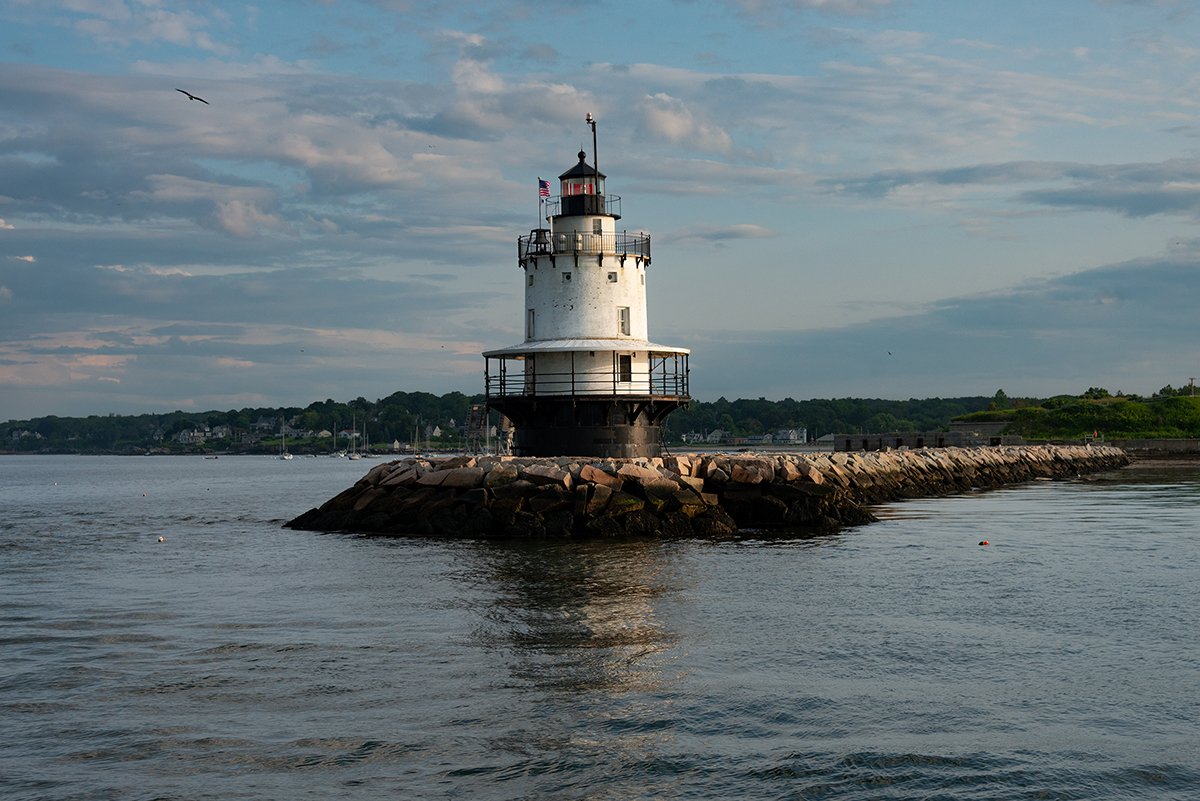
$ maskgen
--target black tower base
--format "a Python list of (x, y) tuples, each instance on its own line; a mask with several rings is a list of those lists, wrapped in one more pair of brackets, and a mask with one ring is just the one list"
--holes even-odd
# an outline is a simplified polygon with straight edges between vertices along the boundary
[(509, 418), (515, 426), (513, 455), (537, 457), (577, 456), (600, 458), (630, 458), (658, 456), (662, 454), (662, 424), (670, 412), (686, 404), (687, 399), (682, 397), (646, 396), (596, 397), (507, 396), (488, 398), (487, 405)]

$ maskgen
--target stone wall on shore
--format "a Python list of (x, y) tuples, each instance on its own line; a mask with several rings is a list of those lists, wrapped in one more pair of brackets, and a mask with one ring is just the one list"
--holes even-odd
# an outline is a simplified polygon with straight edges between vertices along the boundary
[(1131, 439), (1109, 440), (1107, 444), (1123, 449), (1133, 458), (1157, 458), (1188, 457), (1200, 459), (1200, 438), (1177, 438), (1173, 439)]
[(868, 506), (900, 498), (950, 494), (1043, 478), (1063, 478), (1122, 467), (1130, 462), (1123, 450), (1107, 446), (1063, 446), (1043, 445), (837, 453), (689, 454), (642, 459), (612, 460), (570, 458), (457, 457), (438, 460), (411, 458), (379, 464), (348, 489), (285, 525), (296, 529), (439, 537), (618, 536), (696, 537), (728, 536), (745, 529), (795, 529), (826, 530), (873, 521)]

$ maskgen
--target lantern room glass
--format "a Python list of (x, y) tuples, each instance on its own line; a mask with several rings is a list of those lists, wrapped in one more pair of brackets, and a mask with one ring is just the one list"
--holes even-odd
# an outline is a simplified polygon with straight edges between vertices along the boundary
[(561, 180), (561, 195), (565, 197), (579, 195), (604, 194), (604, 178), (593, 175), (572, 176)]

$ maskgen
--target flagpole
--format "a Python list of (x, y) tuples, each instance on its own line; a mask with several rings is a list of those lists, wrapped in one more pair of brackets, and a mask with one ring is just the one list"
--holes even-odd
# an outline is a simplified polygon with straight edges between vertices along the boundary
[(594, 172), (593, 187), (593, 193), (599, 195), (599, 179), (598, 162), (597, 145), (596, 120), (589, 111), (586, 116), (586, 122), (591, 128), (593, 136), (593, 168)]
[(546, 200), (550, 199), (546, 195), (541, 193), (541, 177), (539, 174), (538, 179), (538, 228), (544, 228), (546, 224)]

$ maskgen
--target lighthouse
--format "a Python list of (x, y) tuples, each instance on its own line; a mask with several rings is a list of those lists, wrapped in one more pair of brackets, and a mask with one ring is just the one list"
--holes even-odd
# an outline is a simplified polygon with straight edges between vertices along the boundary
[(624, 459), (662, 454), (662, 425), (670, 412), (688, 403), (688, 349), (650, 342), (647, 317), (647, 275), (651, 259), (649, 234), (619, 229), (622, 198), (605, 192), (605, 175), (598, 170), (595, 119), (586, 115), (593, 134), (592, 164), (581, 149), (577, 163), (559, 176), (558, 196), (552, 196), (548, 182), (538, 181), (547, 226), (518, 237), (518, 264), (523, 273), (525, 340), (520, 344), (485, 352), (486, 405), (507, 417), (514, 425), (513, 454), (520, 456), (583, 456)]

